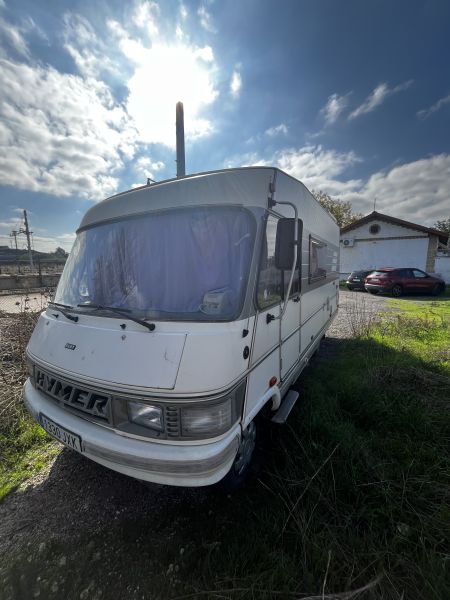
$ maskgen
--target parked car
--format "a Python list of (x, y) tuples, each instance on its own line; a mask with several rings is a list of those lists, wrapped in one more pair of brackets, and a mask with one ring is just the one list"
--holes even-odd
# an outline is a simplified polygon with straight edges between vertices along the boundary
[(442, 293), (445, 289), (445, 282), (441, 278), (430, 275), (420, 269), (412, 268), (383, 268), (375, 270), (365, 278), (365, 289), (369, 292), (373, 294), (390, 292), (393, 297), (399, 297), (403, 294), (410, 293), (423, 293), (435, 295)]
[(353, 271), (348, 277), (346, 281), (347, 288), (352, 291), (355, 290), (360, 290), (365, 291), (365, 278), (374, 270), (364, 271)]

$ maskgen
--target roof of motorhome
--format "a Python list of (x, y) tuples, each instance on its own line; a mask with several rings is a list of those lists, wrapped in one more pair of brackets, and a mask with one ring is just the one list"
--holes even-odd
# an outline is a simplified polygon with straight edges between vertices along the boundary
[(235, 168), (201, 173), (186, 176), (182, 178), (175, 178), (136, 188), (114, 195), (92, 206), (85, 214), (78, 229), (83, 229), (99, 223), (116, 219), (126, 216), (132, 216), (142, 214), (150, 211), (171, 208), (204, 205), (224, 204), (246, 206), (260, 206), (266, 209), (269, 192), (269, 183), (273, 180), (275, 172), (279, 172), (303, 185), (299, 181), (275, 167), (259, 166)]

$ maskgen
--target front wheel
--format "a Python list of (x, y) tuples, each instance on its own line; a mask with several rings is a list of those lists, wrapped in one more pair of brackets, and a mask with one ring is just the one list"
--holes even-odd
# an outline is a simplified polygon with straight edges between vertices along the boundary
[(395, 284), (392, 288), (391, 292), (393, 297), (397, 298), (401, 296), (403, 291), (402, 288), (402, 286), (398, 284)]
[(237, 453), (235, 459), (229, 472), (219, 483), (220, 487), (227, 492), (232, 492), (243, 486), (252, 473), (256, 471), (257, 467), (257, 456), (260, 452), (262, 439), (261, 422), (254, 419), (246, 428), (243, 432)]
[(432, 292), (431, 292), (433, 296), (437, 296), (438, 295), (444, 291), (444, 287), (439, 284), (435, 284), (433, 288), (432, 287)]

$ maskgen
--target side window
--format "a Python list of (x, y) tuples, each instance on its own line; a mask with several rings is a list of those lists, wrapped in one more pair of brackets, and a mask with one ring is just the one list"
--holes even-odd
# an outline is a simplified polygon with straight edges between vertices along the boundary
[(281, 301), (282, 297), (282, 272), (275, 267), (275, 246), (277, 225), (278, 219), (269, 214), (267, 219), (265, 235), (263, 241), (257, 290), (257, 298), (258, 306), (263, 309)]
[(309, 283), (314, 282), (327, 277), (327, 248), (326, 244), (317, 240), (310, 236), (309, 255)]
[(427, 276), (427, 274), (419, 270), (415, 269), (413, 269), (413, 276), (416, 278), (426, 278)]

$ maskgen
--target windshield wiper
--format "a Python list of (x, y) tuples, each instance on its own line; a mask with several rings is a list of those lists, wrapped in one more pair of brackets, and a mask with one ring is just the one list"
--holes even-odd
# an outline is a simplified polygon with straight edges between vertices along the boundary
[[(69, 320), (76, 322), (79, 320), (78, 316), (74, 316), (66, 312), (63, 308), (71, 309), (74, 307), (67, 305), (51, 301), (47, 305), (54, 306)], [(59, 315), (55, 315), (56, 317)]]
[(109, 307), (94, 303), (89, 302), (85, 303), (77, 304), (77, 307), (93, 309), (94, 310), (103, 310), (112, 312), (122, 316), (143, 326), (152, 331), (155, 329), (155, 324), (151, 323), (147, 323), (146, 321), (139, 319), (129, 314), (130, 311), (127, 309), (121, 309), (114, 307)]

